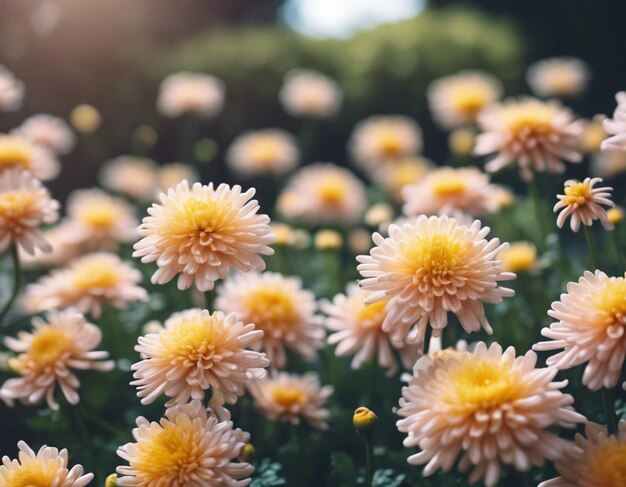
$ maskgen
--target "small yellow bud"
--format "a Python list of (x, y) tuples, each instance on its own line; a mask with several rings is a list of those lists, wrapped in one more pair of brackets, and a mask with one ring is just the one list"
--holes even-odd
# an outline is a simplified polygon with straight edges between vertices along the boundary
[(602, 123), (602, 119), (605, 117), (594, 117), (594, 119), (586, 123), (582, 136), (582, 148), (587, 153), (595, 153), (600, 151), (600, 146), (602, 141), (607, 138), (608, 134), (604, 129)]
[(314, 240), (314, 244), (317, 249), (320, 250), (337, 249), (341, 247), (343, 243), (343, 239), (341, 235), (336, 231), (332, 230), (319, 230), (315, 235)]
[(253, 445), (249, 443), (246, 443), (243, 447), (240, 454), (239, 459), (242, 462), (248, 462), (254, 457), (255, 453), (255, 449)]
[(502, 262), (501, 267), (503, 271), (512, 272), (526, 272), (534, 270), (538, 266), (536, 246), (528, 242), (516, 242), (510, 244), (509, 247), (503, 250), (498, 254), (497, 258)]
[(282, 223), (274, 223), (270, 225), (271, 231), (275, 237), (275, 244), (279, 245), (290, 246), (294, 244), (295, 237), (293, 229), (289, 225)]
[(376, 424), (378, 420), (377, 416), (374, 412), (369, 409), (365, 407), (360, 407), (355, 410), (353, 417), (353, 424), (358, 432), (367, 432), (372, 431)]
[(116, 487), (118, 486), (117, 482), (117, 478), (116, 474), (111, 474), (106, 478), (105, 483), (105, 487)]
[(153, 147), (156, 143), (158, 139), (158, 135), (156, 131), (151, 127), (147, 125), (141, 125), (136, 128), (133, 133), (133, 140), (137, 143), (143, 147), (148, 148)]
[(448, 142), (449, 150), (455, 155), (461, 157), (466, 157), (470, 156), (473, 150), (475, 142), (475, 136), (474, 132), (468, 129), (456, 129), (449, 135)]
[(373, 227), (378, 227), (389, 222), (393, 219), (393, 209), (390, 204), (383, 203), (379, 203), (369, 208), (365, 215), (364, 220), (367, 225)]
[(607, 213), (608, 221), (612, 224), (616, 226), (618, 225), (623, 221), (625, 213), (623, 208), (621, 207), (616, 207), (608, 210)]
[(75, 107), (70, 114), (70, 121), (74, 128), (80, 133), (89, 134), (93, 133), (99, 129), (101, 124), (101, 115), (95, 107), (87, 104), (82, 104)]

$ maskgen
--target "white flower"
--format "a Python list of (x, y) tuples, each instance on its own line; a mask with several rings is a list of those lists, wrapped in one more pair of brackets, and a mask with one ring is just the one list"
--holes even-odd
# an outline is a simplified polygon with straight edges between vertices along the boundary
[(11, 112), (15, 111), (21, 107), (25, 91), (23, 83), (20, 81), (7, 69), (4, 66), (0, 65), (0, 112)]
[(553, 209), (554, 212), (561, 210), (557, 218), (557, 227), (562, 228), (567, 218), (571, 216), (570, 223), (572, 231), (577, 232), (581, 223), (586, 226), (591, 226), (594, 220), (599, 220), (606, 229), (612, 229), (613, 225), (608, 221), (607, 212), (601, 205), (605, 205), (611, 208), (615, 206), (611, 198), (611, 187), (604, 187), (594, 188), (594, 184), (602, 182), (602, 178), (586, 178), (582, 182), (572, 179), (565, 182), (564, 195), (557, 195), (558, 200)]
[(283, 175), (293, 169), (299, 161), (299, 151), (295, 139), (288, 133), (279, 129), (266, 129), (246, 133), (237, 137), (228, 150), (226, 157), (229, 166), (241, 176), (249, 177), (261, 174)]
[(15, 129), (14, 133), (30, 141), (43, 147), (56, 155), (63, 155), (69, 153), (73, 148), (75, 144), (75, 136), (66, 122), (61, 118), (45, 114), (40, 114), (29, 117), (19, 128)]
[(291, 115), (300, 117), (325, 118), (335, 115), (339, 110), (342, 100), (342, 93), (338, 84), (328, 76), (318, 72), (302, 69), (295, 69), (287, 73), (284, 84), (279, 93), (279, 98), (285, 109)]
[(558, 96), (565, 97), (572, 97), (578, 95), (586, 89), (590, 76), (590, 70), (588, 65), (580, 59), (572, 57), (555, 57), (541, 60), (530, 65), (527, 71), (527, 81), (533, 92), (539, 96), (544, 97)]
[(603, 122), (603, 126), (606, 131), (611, 137), (608, 138), (601, 143), (601, 150), (606, 151), (626, 151), (626, 92), (617, 92), (615, 97), (617, 102), (617, 106), (614, 111), (612, 119), (605, 119)]
[(185, 113), (194, 113), (203, 117), (212, 117), (221, 111), (223, 105), (225, 93), (224, 83), (216, 77), (205, 74), (185, 72), (179, 72), (166, 77), (161, 84), (157, 105), (158, 110), (167, 117), (177, 117)]

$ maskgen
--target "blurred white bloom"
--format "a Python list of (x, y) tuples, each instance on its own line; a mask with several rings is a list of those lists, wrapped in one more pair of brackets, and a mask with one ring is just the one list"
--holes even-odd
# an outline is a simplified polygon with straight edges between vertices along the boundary
[(264, 174), (282, 175), (293, 169), (299, 163), (299, 151), (295, 139), (291, 134), (279, 129), (264, 129), (243, 134), (236, 138), (227, 151), (226, 158), (228, 165), (241, 176), (248, 177)]
[(177, 117), (186, 113), (194, 113), (203, 117), (212, 117), (221, 111), (224, 102), (225, 90), (224, 83), (216, 77), (206, 74), (186, 72), (179, 72), (166, 77), (161, 84), (157, 105), (158, 110), (166, 117)]
[(402, 190), (405, 186), (419, 182), (433, 167), (433, 163), (427, 159), (420, 156), (413, 156), (409, 157), (403, 157), (386, 164), (379, 164), (369, 172), (369, 177), (384, 189), (398, 202), (402, 202)]
[(4, 66), (0, 65), (0, 112), (13, 112), (21, 107), (25, 91), (23, 83), (20, 81), (7, 69)]
[(30, 141), (45, 148), (56, 155), (64, 155), (70, 152), (73, 148), (75, 144), (75, 137), (68, 124), (61, 118), (45, 114), (40, 114), (29, 117), (21, 126), (14, 130), (14, 133), (25, 138)]
[(127, 195), (136, 200), (142, 202), (148, 202), (154, 199), (157, 188), (157, 165), (150, 159), (131, 156), (121, 156), (110, 160), (105, 163), (100, 171), (99, 178), (102, 185), (108, 189), (117, 192)]
[(174, 187), (184, 180), (188, 181), (190, 185), (200, 181), (200, 175), (194, 167), (188, 164), (175, 162), (166, 164), (159, 167), (157, 173), (157, 191), (166, 193), (170, 188)]
[(98, 110), (94, 106), (87, 104), (80, 104), (73, 108), (70, 114), (70, 122), (77, 132), (84, 134), (91, 134), (97, 131), (100, 127), (102, 123), (102, 118)]
[(66, 220), (54, 226), (41, 231), (43, 238), (49, 243), (52, 248), (51, 252), (36, 252), (33, 256), (25, 252), (20, 252), (20, 261), (25, 268), (55, 267), (64, 265), (71, 260), (77, 257), (82, 251), (79, 245), (70, 243), (73, 234), (72, 225)]
[(56, 177), (61, 169), (58, 161), (54, 155), (48, 150), (40, 146), (33, 143), (21, 136), (0, 134), (0, 173), (12, 168), (16, 168), (21, 169), (30, 173), (36, 178), (43, 181), (52, 179)]
[(572, 57), (555, 57), (541, 60), (530, 65), (526, 75), (527, 81), (532, 91), (537, 95), (543, 97), (573, 97), (583, 92), (586, 88), (590, 78), (590, 70), (588, 65), (580, 59)]
[(608, 138), (601, 143), (601, 149), (604, 151), (619, 151), (626, 152), (626, 92), (622, 91), (617, 93), (615, 97), (617, 102), (617, 106), (614, 111), (612, 119), (607, 119), (603, 121), (604, 128), (611, 137)]
[(293, 116), (317, 118), (327, 118), (336, 114), (339, 110), (342, 100), (342, 93), (338, 84), (331, 78), (321, 73), (303, 69), (295, 69), (287, 73), (279, 95), (280, 100), (287, 112)]

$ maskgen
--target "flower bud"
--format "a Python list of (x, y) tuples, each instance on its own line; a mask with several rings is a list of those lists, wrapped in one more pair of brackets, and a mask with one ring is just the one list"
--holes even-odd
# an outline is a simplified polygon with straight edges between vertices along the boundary
[(97, 131), (101, 124), (101, 115), (95, 107), (87, 104), (82, 104), (75, 107), (70, 114), (70, 121), (74, 128), (80, 133), (89, 134)]
[(369, 432), (373, 430), (378, 420), (377, 416), (374, 412), (369, 409), (365, 407), (360, 407), (355, 410), (353, 417), (353, 424), (358, 432)]
[(619, 225), (623, 220), (624, 218), (624, 209), (620, 207), (616, 207), (609, 209), (607, 212), (607, 217), (609, 222), (615, 226)]
[(256, 451), (253, 445), (249, 443), (246, 443), (243, 447), (240, 454), (239, 459), (239, 461), (244, 462), (249, 462), (254, 456)]
[(118, 486), (117, 482), (117, 478), (116, 474), (111, 474), (106, 478), (105, 483), (105, 487), (116, 487)]
[(336, 231), (332, 230), (320, 230), (315, 234), (314, 243), (315, 247), (319, 250), (337, 249), (341, 247), (343, 243), (343, 239), (341, 235)]

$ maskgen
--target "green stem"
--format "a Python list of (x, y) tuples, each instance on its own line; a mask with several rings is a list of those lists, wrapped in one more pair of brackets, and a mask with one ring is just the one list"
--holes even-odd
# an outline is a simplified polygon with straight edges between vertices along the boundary
[(616, 229), (611, 232), (611, 236), (614, 246), (615, 251), (620, 268), (621, 266), (620, 272), (626, 271), (626, 260), (623, 252), (621, 248), (618, 232), (618, 229)]
[(529, 192), (532, 200), (535, 216), (539, 230), (540, 244), (539, 249), (544, 251), (547, 233), (547, 232), (542, 210), (541, 206), (542, 204), (540, 199), (537, 178), (538, 180), (537, 174), (533, 174), (533, 176), (529, 183)]
[(427, 323), (426, 327), (423, 346), (423, 353), (424, 355), (428, 354), (432, 333), (432, 328)]
[(21, 286), (21, 268), (17, 244), (13, 243), (11, 246), (11, 254), (13, 261), (13, 288), (12, 293), (9, 299), (2, 309), (0, 313), (0, 324), (2, 324), (5, 316), (8, 312), (12, 306), (16, 299), (19, 293)]
[(372, 487), (373, 483), (374, 467), (374, 461), (373, 438), (373, 434), (372, 430), (367, 432), (364, 432), (363, 436), (365, 440), (366, 448), (366, 466), (367, 472), (366, 483), (366, 487)]
[(213, 295), (213, 290), (208, 290), (210, 291), (206, 291), (203, 293), (204, 299), (204, 304), (206, 309), (210, 311)]
[(179, 161), (193, 165), (195, 161), (194, 153), (195, 145), (197, 141), (198, 133), (198, 116), (194, 113), (188, 113), (183, 116), (184, 120), (182, 121), (183, 125), (183, 130), (181, 138), (181, 144), (179, 148)]
[(583, 225), (583, 229), (587, 245), (591, 258), (592, 265), (595, 270), (599, 269), (599, 263), (598, 254), (594, 243), (593, 238), (590, 227)]
[(606, 419), (607, 425), (607, 429), (609, 434), (614, 434), (617, 432), (618, 426), (617, 414), (616, 414), (614, 402), (611, 396), (611, 391), (603, 387), (601, 390)]

